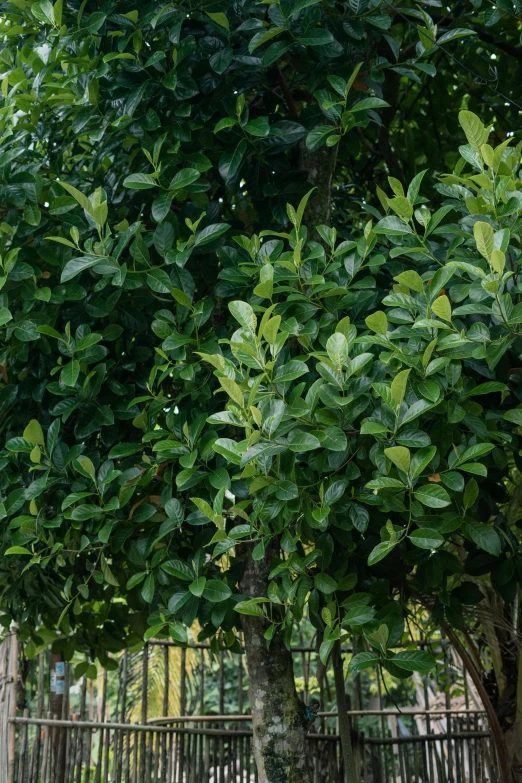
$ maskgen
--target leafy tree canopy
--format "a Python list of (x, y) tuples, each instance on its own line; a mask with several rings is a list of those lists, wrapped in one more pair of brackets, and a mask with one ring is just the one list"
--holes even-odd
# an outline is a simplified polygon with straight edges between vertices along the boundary
[[(5, 625), (16, 619), (28, 637), (40, 624), (65, 631), (59, 644), (67, 656), (82, 648), (104, 660), (131, 640), (166, 632), (184, 642), (186, 626), (199, 619), (203, 638), (218, 638), (234, 650), (241, 612), (266, 615), (287, 634), (305, 610), (325, 633), (324, 658), (340, 633), (364, 633), (376, 653), (353, 664), (360, 667), (380, 656), (396, 675), (431, 667), (431, 659), (387, 652), (402, 638), (406, 594), (422, 596), (437, 617), (462, 625), (462, 606), (480, 600), (469, 577), (491, 573), (494, 587), (509, 600), (518, 580), (517, 543), (498, 510), (506, 498), (501, 481), (518, 451), (518, 357), (519, 149), (505, 134), (516, 126), (510, 94), (516, 89), (516, 9), (458, 2), (449, 13), (435, 3), (397, 8), (391, 3), (205, 3), (201, 5), (55, 2), (2, 3), (3, 47), (1, 281), (2, 365), (2, 602)], [(237, 586), (242, 566), (235, 556), (238, 542), (252, 542), (257, 559), (274, 540), (281, 551), (263, 601), (245, 601)], [(488, 86), (493, 53), (502, 78)], [(423, 176), (428, 165), (451, 174)], [(332, 185), (335, 210), (327, 226)]]

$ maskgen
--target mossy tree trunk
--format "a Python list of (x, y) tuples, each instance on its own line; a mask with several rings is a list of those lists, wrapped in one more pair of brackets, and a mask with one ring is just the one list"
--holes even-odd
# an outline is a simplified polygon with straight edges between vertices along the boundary
[[(276, 634), (268, 647), (264, 635), (269, 623), (263, 618), (243, 615), (242, 620), (249, 676), (249, 694), (253, 725), (253, 750), (258, 773), (259, 783), (311, 783), (306, 760), (306, 721), (304, 704), (299, 700), (295, 687), (292, 654), (285, 646), (281, 634)], [(252, 560), (250, 547), (243, 546), (238, 553), (245, 564), (245, 570), (240, 585), (241, 592), (250, 597), (261, 597), (266, 595), (270, 565), (270, 556), (268, 552), (262, 561)]]

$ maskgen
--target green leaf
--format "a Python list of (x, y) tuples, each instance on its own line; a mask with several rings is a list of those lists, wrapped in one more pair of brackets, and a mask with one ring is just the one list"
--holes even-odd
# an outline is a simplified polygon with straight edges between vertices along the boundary
[(103, 258), (93, 255), (85, 255), (72, 260), (67, 263), (64, 268), (61, 275), (61, 284), (69, 281), (85, 270), (103, 262)]
[(517, 408), (506, 412), (503, 417), (505, 420), (513, 423), (519, 426), (522, 426), (522, 408)]
[(206, 586), (207, 580), (205, 576), (200, 576), (189, 585), (189, 590), (193, 595), (197, 597), (201, 597)]
[(169, 190), (178, 190), (186, 187), (200, 178), (200, 172), (194, 168), (186, 168), (179, 171), (172, 180), (169, 186)]
[(210, 580), (206, 583), (202, 596), (207, 600), (213, 603), (219, 603), (227, 600), (232, 594), (232, 592), (228, 585), (219, 580)]
[(237, 124), (237, 120), (230, 117), (224, 117), (216, 123), (213, 133), (217, 133), (222, 130), (227, 128), (232, 127)]
[(345, 363), (348, 357), (348, 343), (346, 337), (341, 332), (336, 332), (328, 338), (326, 345), (326, 349), (329, 357), (332, 363), (340, 367)]
[(297, 453), (300, 453), (320, 448), (321, 443), (316, 436), (298, 429), (294, 429), (289, 433), (288, 441), (290, 450)]
[(424, 651), (414, 650), (408, 651), (402, 651), (393, 656), (391, 660), (395, 665), (407, 671), (414, 672), (423, 672), (432, 670), (436, 664), (435, 658), (431, 654)]
[[(148, 628), (144, 635), (144, 641), (147, 642), (151, 639), (157, 637), (159, 633), (161, 633), (165, 627), (165, 623), (161, 623)], [(150, 601), (145, 599), (148, 604)], [(142, 592), (142, 598), (143, 596), (143, 590)]]
[(465, 532), (478, 547), (490, 554), (498, 557), (501, 552), (501, 540), (499, 535), (495, 529), (488, 525), (477, 523), (468, 523), (465, 527)]
[(88, 197), (86, 196), (79, 190), (70, 184), (63, 181), (59, 180), (59, 184), (72, 196), (83, 208), (87, 213), (92, 214), (92, 206), (90, 201)]
[(357, 112), (365, 110), (380, 108), (385, 108), (391, 106), (388, 102), (379, 98), (374, 97), (371, 97), (360, 100), (353, 105), (348, 108), (352, 112)]
[(446, 321), (451, 322), (452, 318), (451, 306), (448, 298), (445, 294), (437, 298), (431, 305), (432, 311), (440, 318)]
[(270, 602), (268, 598), (252, 598), (247, 600), (236, 603), (234, 610), (241, 614), (250, 615), (248, 616), (264, 617), (266, 616), (262, 604)]
[(365, 669), (375, 667), (379, 662), (380, 658), (376, 653), (368, 651), (369, 652), (362, 652), (354, 655), (350, 661), (348, 668), (348, 673), (356, 673)]
[(174, 559), (163, 563), (161, 567), (163, 571), (168, 574), (184, 581), (192, 581), (194, 578), (194, 574), (192, 569), (189, 565), (178, 559)]
[(211, 12), (205, 11), (208, 17), (217, 24), (227, 30), (230, 28), (229, 21), (226, 15), (222, 12)]
[(324, 46), (333, 42), (335, 37), (328, 31), (320, 28), (316, 28), (309, 31), (298, 39), (301, 44), (308, 46)]
[(332, 577), (325, 573), (317, 573), (314, 578), (314, 584), (316, 589), (323, 593), (328, 595), (334, 592), (337, 588), (337, 583)]
[(104, 555), (101, 554), (100, 562), (101, 566), (101, 571), (104, 579), (106, 583), (113, 586), (118, 587), (119, 583), (112, 571)]
[(346, 625), (357, 628), (370, 622), (375, 618), (375, 610), (373, 607), (365, 606), (355, 606), (347, 612), (343, 621), (343, 626)]
[[(146, 603), (151, 603), (154, 597), (155, 589), (155, 581), (153, 573), (150, 573), (145, 580), (144, 585), (141, 591), (141, 596)], [(154, 629), (148, 629), (151, 630), (156, 630)]]
[(187, 630), (181, 623), (176, 621), (176, 622), (169, 624), (169, 632), (172, 639), (182, 644), (186, 644), (188, 640)]
[(17, 554), (20, 555), (32, 555), (32, 554), (27, 548), (20, 546), (13, 546), (6, 549), (5, 554), (8, 555)]
[(403, 446), (395, 446), (397, 447), (385, 448), (384, 451), (385, 455), (391, 460), (393, 464), (405, 473), (408, 474), (410, 466), (411, 455), (409, 449)]
[(199, 247), (214, 241), (227, 232), (230, 227), (228, 223), (218, 223), (207, 226), (196, 234), (194, 246)]
[(397, 374), (392, 382), (390, 391), (393, 399), (398, 406), (400, 406), (405, 396), (408, 378), (411, 371), (412, 370), (408, 369), (402, 371)]
[(347, 438), (343, 431), (338, 427), (333, 426), (321, 431), (315, 431), (314, 434), (320, 442), (321, 446), (331, 451), (344, 452), (347, 447)]
[(247, 123), (243, 126), (243, 130), (253, 136), (260, 137), (265, 137), (269, 135), (270, 129), (267, 117), (260, 117)]
[(139, 572), (141, 573), (134, 574), (128, 581), (126, 585), (126, 590), (130, 590), (138, 585), (144, 580), (147, 575), (147, 572)]
[(459, 111), (459, 121), (469, 143), (475, 150), (480, 151), (481, 145), (487, 143), (489, 134), (488, 130), (485, 129), (483, 124), (477, 116), (468, 110)]
[(368, 565), (370, 566), (374, 565), (386, 557), (394, 548), (398, 544), (397, 540), (388, 540), (380, 543), (374, 547), (368, 558)]
[(192, 304), (190, 299), (185, 292), (180, 289), (176, 288), (171, 288), (170, 292), (173, 298), (181, 305), (189, 309), (192, 309)]
[(422, 486), (415, 490), (414, 495), (422, 504), (431, 508), (442, 508), (451, 504), (451, 499), (448, 493), (443, 487), (433, 484)]
[(33, 445), (45, 446), (45, 440), (42, 428), (38, 421), (32, 418), (24, 430), (23, 435), (24, 440)]
[(409, 538), (414, 545), (420, 548), (427, 549), (436, 549), (444, 543), (444, 538), (438, 531), (423, 527), (413, 531), (409, 536)]
[(229, 303), (228, 307), (233, 317), (247, 330), (255, 333), (257, 328), (257, 319), (251, 306), (247, 303), (242, 301), (237, 300)]
[(388, 321), (386, 315), (383, 311), (378, 311), (365, 318), (365, 322), (368, 328), (375, 333), (386, 336), (388, 329)]
[(455, 39), (470, 36), (477, 36), (477, 31), (465, 28), (453, 28), (448, 31), (441, 36), (437, 40), (437, 45), (443, 44)]
[(138, 189), (148, 189), (159, 186), (156, 179), (149, 175), (141, 173), (134, 173), (136, 174), (131, 174), (126, 177), (123, 182), (123, 186), (127, 188)]
[(494, 230), (490, 224), (482, 221), (477, 221), (473, 227), (474, 236), (478, 250), (485, 259), (489, 261), (494, 248)]
[(60, 374), (60, 378), (62, 382), (65, 386), (71, 387), (75, 386), (79, 376), (80, 370), (80, 362), (77, 360), (72, 360), (63, 368)]

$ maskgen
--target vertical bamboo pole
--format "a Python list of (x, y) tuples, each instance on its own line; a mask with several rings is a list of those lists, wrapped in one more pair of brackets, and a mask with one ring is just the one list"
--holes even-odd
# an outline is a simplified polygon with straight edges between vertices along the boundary
[(243, 715), (243, 703), (244, 699), (243, 688), (243, 661), (240, 655), (238, 658), (239, 663), (238, 664), (238, 714)]
[[(76, 759), (76, 783), (81, 783), (81, 774), (83, 759), (83, 751), (84, 733), (82, 729), (78, 728), (76, 739), (76, 747), (75, 751)], [(80, 722), (84, 720), (86, 705), (87, 681), (85, 675), (82, 682), (80, 708), (79, 716)]]
[[(165, 646), (163, 649), (164, 665), (164, 683), (163, 706), (163, 716), (167, 718), (169, 710), (169, 693), (170, 679), (169, 656), (169, 647)], [(166, 733), (157, 736), (161, 747), (161, 775), (160, 780), (166, 782), (167, 752), (168, 734)]]
[[(10, 667), (10, 688), (9, 711), (9, 718), (16, 718), (18, 671), (18, 639), (15, 631), (11, 636), (9, 661)], [(11, 722), (9, 726), (8, 747), (8, 783), (14, 783), (15, 767), (15, 755), (16, 725)]]
[(200, 714), (205, 716), (205, 662), (204, 649), (201, 650), (200, 659)]
[[(104, 744), (104, 735), (105, 729), (101, 729), (100, 732), (98, 748), (98, 754), (95, 775), (95, 783), (100, 783), (101, 781), (102, 764)], [(98, 719), (103, 723), (105, 723), (106, 717), (107, 683), (107, 674), (106, 670), (103, 670), (102, 683), (101, 712)]]
[(357, 776), (355, 768), (351, 739), (350, 721), (348, 716), (344, 676), (340, 642), (336, 640), (332, 652), (332, 663), (333, 667), (339, 727), (339, 732), (341, 740), (341, 746), (344, 764), (344, 778), (347, 783), (357, 783)]
[[(148, 710), (148, 655), (149, 651), (147, 643), (143, 649), (142, 670), (142, 692), (141, 715), (141, 722), (144, 726), (147, 722)], [(142, 731), (140, 741), (139, 783), (145, 783), (146, 740), (146, 733)]]
[[(27, 752), (28, 732), (27, 724), (24, 724), (21, 729), (20, 736), (20, 747), (18, 771), (18, 778), (17, 783), (24, 783), (26, 766), (25, 764)], [(23, 718), (29, 718), (29, 712), (26, 707), (23, 711)]]

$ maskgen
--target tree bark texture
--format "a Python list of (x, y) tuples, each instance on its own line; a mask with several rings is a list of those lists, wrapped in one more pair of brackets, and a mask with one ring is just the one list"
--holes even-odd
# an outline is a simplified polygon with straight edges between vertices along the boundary
[[(253, 727), (253, 750), (260, 783), (311, 783), (306, 758), (306, 721), (304, 704), (299, 700), (295, 687), (292, 654), (285, 646), (280, 634), (275, 635), (268, 649), (264, 634), (269, 624), (264, 618), (242, 615), (242, 621), (249, 676), (249, 690)], [(261, 597), (266, 595), (270, 565), (270, 553), (266, 553), (265, 559), (258, 561), (252, 560), (250, 546), (238, 547), (238, 555), (245, 564), (245, 571), (240, 583), (241, 592), (248, 597)]]
[(496, 751), (501, 783), (520, 783), (522, 779), (515, 749), (508, 747), (507, 738), (501, 727), (498, 716), (488, 695), (481, 677), (475, 665), (472, 657), (460, 641), (456, 633), (447, 623), (443, 623), (443, 629), (460, 657), (480, 696), (486, 712)]
[(346, 696), (344, 675), (340, 641), (336, 641), (332, 651), (332, 662), (334, 674), (339, 731), (341, 742), (344, 770), (344, 777), (345, 783), (359, 783), (359, 777), (357, 773), (352, 746), (351, 737), (351, 729)]
[(310, 238), (317, 241), (319, 238), (315, 231), (315, 226), (323, 224), (329, 226), (331, 222), (331, 206), (333, 179), (337, 158), (337, 145), (331, 148), (324, 146), (313, 152), (307, 149), (303, 142), (300, 149), (299, 167), (307, 172), (307, 178), (309, 183), (316, 188), (307, 205), (305, 216), (305, 223), (309, 230)]

